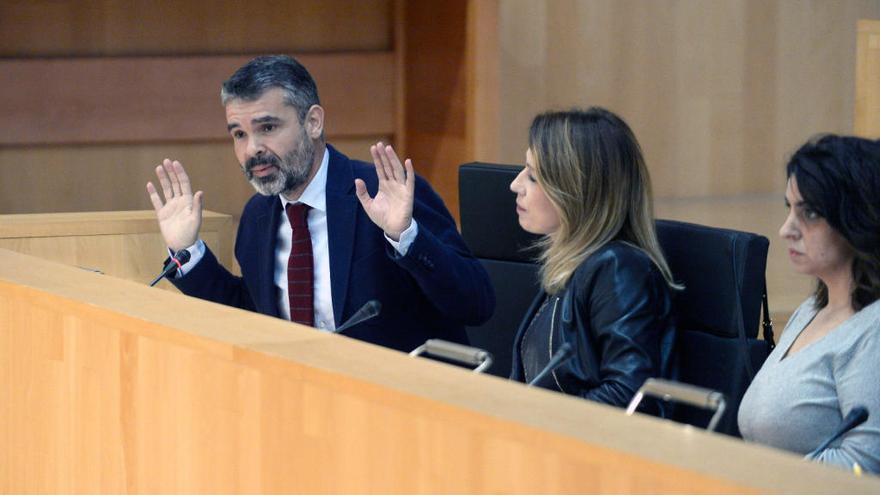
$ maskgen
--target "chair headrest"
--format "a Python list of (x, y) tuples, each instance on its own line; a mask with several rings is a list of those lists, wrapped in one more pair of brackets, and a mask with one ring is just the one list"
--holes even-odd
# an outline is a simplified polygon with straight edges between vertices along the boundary
[[(756, 337), (759, 327), (761, 296), (765, 289), (764, 277), (769, 243), (766, 237), (751, 233), (668, 220), (656, 220), (658, 238), (674, 278), (685, 285), (685, 290), (676, 293), (674, 306), (678, 328), (705, 332), (724, 337), (736, 337), (741, 324), (747, 337)], [(477, 258), (519, 262), (534, 262), (536, 253), (529, 249), (540, 237), (527, 233), (519, 225), (515, 209), (515, 196), (508, 187), (522, 168), (517, 166), (481, 163), (468, 163), (459, 168), (460, 206), (462, 236)]]
[(527, 232), (520, 227), (516, 213), (515, 194), (510, 191), (510, 184), (522, 168), (515, 166), (480, 163), (470, 163), (459, 166), (459, 197), (462, 237), (476, 257), (485, 259), (526, 262), (533, 262), (535, 258), (534, 249), (528, 249), (541, 237)]
[(761, 296), (765, 288), (766, 260), (769, 242), (766, 237), (751, 233), (668, 220), (657, 220), (656, 224), (659, 241), (674, 278), (685, 285), (685, 289), (677, 294), (674, 305), (679, 329), (696, 330), (726, 337), (736, 337), (741, 323), (747, 337), (757, 337), (760, 317)]

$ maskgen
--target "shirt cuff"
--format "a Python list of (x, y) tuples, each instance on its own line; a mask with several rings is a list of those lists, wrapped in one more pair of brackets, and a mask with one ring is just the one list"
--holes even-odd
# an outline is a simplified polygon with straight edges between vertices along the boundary
[[(190, 252), (190, 260), (179, 267), (172, 278), (181, 278), (200, 261), (203, 257), (206, 249), (205, 244), (202, 239), (198, 239), (195, 244), (185, 249)], [(168, 250), (169, 256), (174, 256), (175, 252), (169, 248)]]
[(418, 226), (416, 221), (413, 218), (409, 227), (401, 233), (399, 241), (395, 241), (385, 234), (385, 238), (392, 246), (396, 250), (400, 256), (405, 256), (408, 250), (416, 238), (418, 233)]

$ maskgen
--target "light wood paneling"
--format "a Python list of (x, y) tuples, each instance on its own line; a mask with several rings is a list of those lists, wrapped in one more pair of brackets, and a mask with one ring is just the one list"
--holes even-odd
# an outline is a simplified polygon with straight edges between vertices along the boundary
[(491, 160), (498, 157), (499, 81), (498, 2), (494, 0), (469, 1), (465, 0), (446, 1), (398, 0), (399, 20), (396, 35), (400, 42), (395, 49), (404, 70), (401, 75), (402, 101), (400, 108), (403, 115), (400, 138), (404, 155), (412, 158), (419, 172), (425, 176), (444, 200), (454, 217), (458, 218), (458, 165), (478, 159)]
[(645, 151), (657, 196), (688, 197), (783, 191), (783, 159), (815, 132), (851, 133), (853, 118), (856, 22), (860, 18), (880, 18), (880, 3), (874, 0), (806, 1), (723, 0), (719, 1), (681, 0), (658, 2), (639, 0), (543, 0), (499, 2), (501, 92), (501, 161), (521, 164), (531, 117), (548, 108), (599, 105), (617, 112), (632, 126)]
[(219, 84), (254, 54), (295, 53), (315, 77), (327, 115), (326, 128), (329, 141), (351, 156), (369, 159), (368, 145), (378, 140), (394, 142), (402, 117), (394, 102), (402, 93), (393, 37), (393, 0), (346, 0), (271, 2), (260, 0), (243, 5), (219, 4), (197, 0), (142, 2), (123, 0), (66, 2), (40, 0), (0, 5), (0, 101), (0, 213), (150, 209), (143, 187), (155, 164), (164, 157), (180, 158), (205, 192), (209, 207), (236, 216), (253, 190), (242, 180), (228, 143), (223, 109), (219, 102)]
[(501, 100), (499, 90), (501, 84), (500, 61), (499, 4), (498, 0), (468, 1), (467, 22), (467, 32), (468, 102), (467, 106), (468, 144), (470, 158), (475, 161), (491, 162), (500, 155), (499, 133), (501, 124), (500, 119), (500, 108)]
[(319, 2), (300, 0), (279, 2), (256, 0), (244, 4), (198, 0), (159, 0), (148, 2), (125, 0), (83, 0), (72, 2), (49, 0), (34, 0), (25, 2), (0, 2), (0, 57), (40, 57), (223, 54), (260, 53), (284, 53), (294, 48), (300, 52), (319, 52), (358, 50), (389, 50), (391, 43), (391, 0), (323, 0)]
[[(60, 236), (98, 236), (102, 235), (158, 233), (154, 211), (136, 211), (90, 212), (13, 215), (0, 215), (0, 238), (40, 238)], [(214, 231), (228, 227), (231, 223), (230, 216), (210, 211), (204, 211), (203, 222), (208, 229)]]
[[(119, 58), (0, 60), (0, 107), (0, 145), (175, 141), (221, 139), (227, 136), (224, 110), (219, 101), (219, 85), (252, 57), (175, 57), (171, 58)], [(391, 52), (346, 54), (304, 55), (298, 58), (315, 77), (327, 116), (326, 132), (329, 137), (351, 137), (393, 134), (395, 62)]]
[[(187, 169), (195, 187), (204, 191), (206, 208), (238, 217), (245, 203), (254, 191), (244, 178), (232, 150), (231, 140), (214, 142), (192, 143), (156, 143), (27, 147), (0, 147), (0, 213), (35, 213), (89, 211), (139, 210), (152, 208), (145, 190), (146, 181), (155, 180), (154, 168), (164, 158), (179, 159)], [(391, 141), (391, 136), (376, 136), (334, 139), (331, 143), (349, 156), (370, 161), (369, 146), (379, 140)], [(338, 118), (329, 114), (328, 119)]]
[(857, 46), (855, 119), (854, 132), (858, 135), (875, 139), (880, 138), (880, 20), (860, 20), (858, 23)]
[(468, 1), (431, 0), (427, 1), (406, 1), (403, 9), (404, 65), (403, 83), (405, 90), (405, 155), (413, 159), (415, 165), (442, 197), (454, 216), (458, 216), (458, 198), (457, 175), (458, 165), (469, 161), (468, 120), (468, 109), (467, 23)]
[(469, 372), (271, 318), (208, 303), (0, 250), (0, 425), (0, 493), (384, 493), (510, 493), (683, 494), (716, 493), (877, 493), (880, 480), (854, 477), (844, 471), (805, 462), (796, 456), (643, 416), (626, 417), (621, 410)]
[[(166, 248), (158, 226), (154, 211), (89, 212), (15, 215), (0, 215), (0, 248), (103, 273), (112, 276), (147, 284), (161, 272), (161, 261)], [(221, 263), (233, 270), (233, 222), (231, 216), (205, 211), (199, 235), (211, 248)], [(177, 291), (172, 285), (164, 280), (157, 286), (170, 290)]]

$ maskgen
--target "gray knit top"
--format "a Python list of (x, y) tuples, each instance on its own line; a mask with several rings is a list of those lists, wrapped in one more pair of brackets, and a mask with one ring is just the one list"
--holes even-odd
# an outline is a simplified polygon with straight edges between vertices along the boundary
[(867, 472), (880, 473), (880, 301), (876, 301), (855, 314), (823, 337), (787, 357), (788, 350), (797, 337), (816, 315), (815, 301), (811, 297), (797, 309), (787, 324), (778, 344), (756, 376), (743, 398), (738, 414), (739, 426), (744, 439), (806, 455), (817, 447), (837, 429), (844, 417), (856, 404), (866, 407), (869, 413), (868, 420), (833, 443), (816, 457), (820, 461), (850, 469), (857, 463)]

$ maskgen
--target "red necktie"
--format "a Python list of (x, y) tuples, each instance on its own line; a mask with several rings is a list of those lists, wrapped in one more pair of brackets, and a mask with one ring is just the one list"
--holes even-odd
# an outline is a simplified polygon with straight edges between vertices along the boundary
[(308, 229), (307, 218), (309, 206), (300, 203), (294, 204), (288, 203), (286, 207), (286, 213), (292, 229), (292, 235), (291, 250), (287, 265), (288, 283), (288, 296), (291, 320), (292, 321), (314, 327), (314, 306), (313, 302), (314, 294), (313, 258), (311, 237)]

